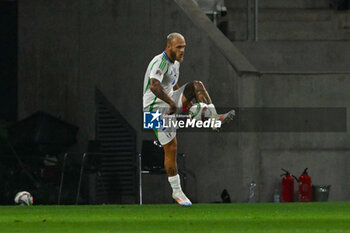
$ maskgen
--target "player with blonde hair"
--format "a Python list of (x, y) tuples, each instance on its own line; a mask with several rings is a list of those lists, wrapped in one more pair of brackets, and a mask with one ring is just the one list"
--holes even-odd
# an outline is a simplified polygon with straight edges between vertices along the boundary
[[(234, 117), (234, 109), (225, 114), (217, 114), (216, 110), (209, 95), (202, 82), (196, 80), (179, 87), (178, 83), (180, 63), (183, 61), (185, 52), (186, 44), (185, 39), (180, 33), (172, 33), (167, 36), (166, 48), (164, 52), (154, 57), (149, 64), (144, 77), (143, 100), (143, 111), (155, 112), (158, 111), (163, 114), (170, 115), (182, 113), (190, 109), (194, 116), (201, 110), (197, 108), (205, 105), (210, 117), (223, 123), (229, 122)], [(176, 129), (154, 129), (156, 135), (164, 150), (165, 154), (164, 163), (169, 182), (173, 191), (172, 196), (181, 206), (192, 206), (191, 202), (182, 191), (180, 183), (180, 178), (177, 172), (177, 164), (176, 162), (177, 148)], [(192, 106), (192, 99), (201, 104)]]

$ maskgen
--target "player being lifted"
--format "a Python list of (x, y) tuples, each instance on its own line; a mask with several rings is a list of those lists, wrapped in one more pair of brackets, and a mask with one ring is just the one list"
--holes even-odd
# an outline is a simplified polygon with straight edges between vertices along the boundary
[[(157, 110), (163, 114), (169, 115), (182, 113), (190, 109), (195, 113), (200, 106), (207, 105), (206, 115), (213, 119), (221, 121), (222, 124), (231, 121), (234, 115), (234, 109), (225, 114), (217, 114), (216, 110), (202, 82), (198, 81), (193, 81), (179, 87), (178, 83), (180, 63), (183, 62), (186, 44), (184, 37), (178, 33), (172, 33), (167, 36), (166, 48), (164, 52), (154, 57), (149, 64), (144, 78), (143, 95), (143, 111), (151, 111), (156, 112)], [(165, 152), (164, 163), (169, 182), (173, 191), (172, 196), (181, 206), (192, 206), (191, 202), (182, 191), (180, 183), (180, 178), (177, 172), (177, 165), (176, 161), (177, 147), (176, 130), (154, 129), (155, 133)], [(201, 104), (192, 107), (192, 99)]]

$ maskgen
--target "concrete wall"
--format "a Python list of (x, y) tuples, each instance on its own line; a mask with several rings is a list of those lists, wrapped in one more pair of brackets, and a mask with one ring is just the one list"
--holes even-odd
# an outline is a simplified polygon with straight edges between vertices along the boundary
[(234, 44), (259, 71), (286, 72), (345, 72), (350, 71), (350, 43), (346, 41), (259, 41), (257, 42), (234, 42)]
[[(84, 151), (88, 140), (94, 139), (94, 91), (97, 86), (137, 131), (139, 148), (143, 139), (155, 138), (152, 131), (142, 131), (142, 89), (144, 73), (150, 60), (164, 49), (166, 35), (174, 31), (180, 32), (185, 36), (187, 44), (186, 58), (181, 68), (180, 85), (195, 79), (203, 81), (217, 106), (226, 107), (238, 104), (238, 78), (237, 71), (255, 70), (226, 38), (218, 31), (206, 17), (192, 2), (186, 1), (159, 0), (119, 1), (106, 0), (100, 1), (25, 1), (19, 1), (19, 120), (38, 110), (45, 111), (62, 119), (79, 126), (78, 145), (71, 150)], [(225, 187), (232, 194), (233, 201), (240, 201), (244, 198), (240, 192), (241, 166), (238, 151), (238, 134), (183, 133), (179, 132), (179, 150), (187, 155), (187, 167), (192, 173), (187, 182), (188, 195), (196, 202), (209, 202), (220, 200), (220, 193)], [(145, 177), (145, 203), (149, 202), (167, 203), (171, 202), (169, 187), (165, 176), (151, 178)]]
[[(289, 170), (298, 177), (307, 166), (314, 185), (333, 185), (329, 200), (334, 201), (349, 200), (350, 192), (349, 183), (347, 178), (350, 174), (347, 168), (349, 161), (349, 124), (347, 124), (347, 132), (317, 132), (309, 133), (305, 132), (245, 133), (241, 136), (243, 159), (244, 164), (243, 169), (249, 170), (257, 183), (257, 201), (272, 201), (274, 189), (280, 189), (280, 181), (281, 167)], [(256, 107), (333, 107), (347, 108), (347, 122), (349, 122), (349, 114), (350, 98), (348, 90), (350, 83), (350, 73), (344, 74), (319, 73), (315, 74), (302, 74), (262, 73), (261, 77), (253, 77), (245, 80), (243, 88), (257, 91), (253, 93), (243, 92), (244, 104), (254, 103)]]
[[(349, 22), (350, 13), (346, 10), (341, 11), (330, 8), (331, 0), (297, 0), (293, 1), (287, 0), (258, 0), (258, 39), (265, 41), (330, 41), (342, 41), (350, 39)], [(228, 37), (234, 41), (244, 41), (248, 39), (247, 5), (247, 1), (225, 1), (227, 7)], [(253, 30), (253, 24), (250, 29)]]

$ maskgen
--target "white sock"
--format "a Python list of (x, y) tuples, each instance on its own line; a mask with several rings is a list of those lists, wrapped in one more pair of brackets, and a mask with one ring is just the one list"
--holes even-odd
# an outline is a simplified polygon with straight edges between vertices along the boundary
[(212, 104), (208, 104), (208, 108), (211, 112), (212, 113), (212, 117), (214, 118), (218, 115), (216, 111), (215, 106)]
[(177, 193), (182, 191), (180, 183), (180, 177), (178, 173), (176, 176), (168, 177), (168, 180), (171, 186), (172, 187), (173, 193)]

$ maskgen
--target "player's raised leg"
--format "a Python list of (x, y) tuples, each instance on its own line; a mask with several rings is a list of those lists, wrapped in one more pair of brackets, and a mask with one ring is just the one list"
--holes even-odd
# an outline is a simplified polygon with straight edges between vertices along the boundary
[[(186, 85), (182, 99), (183, 106), (190, 106), (191, 100), (195, 99), (197, 103), (204, 103), (208, 105), (208, 109), (210, 110), (211, 114), (211, 118), (216, 118), (214, 119), (219, 120), (223, 123), (222, 124), (230, 122), (233, 118), (235, 114), (235, 110), (230, 110), (229, 112), (222, 114), (218, 114), (214, 105), (203, 83), (200, 81), (194, 80), (196, 81), (191, 82)], [(214, 128), (212, 129), (216, 130), (218, 129)]]
[(168, 176), (168, 180), (171, 186), (173, 191), (172, 196), (180, 205), (185, 206), (191, 206), (192, 204), (191, 202), (186, 196), (183, 192), (181, 187), (180, 180), (180, 176), (178, 175), (177, 168), (176, 156), (177, 154), (177, 141), (176, 136), (174, 139), (167, 144), (163, 146), (165, 154), (164, 163), (166, 171)]
[(184, 90), (183, 100), (182, 100), (184, 104), (191, 102), (194, 98), (198, 103), (201, 102), (207, 104), (212, 104), (211, 98), (210, 97), (202, 82), (200, 81), (195, 80), (186, 84), (186, 86)]

